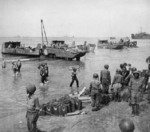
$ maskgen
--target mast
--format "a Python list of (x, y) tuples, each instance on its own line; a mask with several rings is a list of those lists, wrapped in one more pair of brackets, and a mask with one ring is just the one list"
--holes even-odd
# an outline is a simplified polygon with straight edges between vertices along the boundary
[(48, 45), (48, 40), (46, 34), (46, 32), (44, 26), (43, 20), (41, 18), (41, 29), (42, 41), (42, 45), (44, 45), (44, 38), (45, 36), (46, 45)]
[(41, 29), (42, 41), (42, 45), (44, 45), (44, 41), (43, 34), (43, 30), (42, 26), (43, 20), (41, 20)]

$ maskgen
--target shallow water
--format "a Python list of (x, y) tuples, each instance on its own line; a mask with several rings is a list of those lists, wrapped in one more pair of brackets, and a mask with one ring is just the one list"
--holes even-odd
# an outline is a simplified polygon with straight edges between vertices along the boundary
[[(48, 63), (49, 71), (49, 81), (46, 88), (40, 88), (40, 79), (38, 67), (38, 64), (43, 61), (33, 61), (22, 62), (21, 75), (14, 77), (11, 67), (11, 63), (7, 63), (7, 68), (4, 70), (0, 69), (0, 122), (4, 122), (0, 126), (0, 130), (13, 132), (20, 131), (25, 131), (24, 126), (20, 128), (13, 125), (13, 123), (19, 120), (25, 120), (26, 97), (26, 93), (25, 86), (29, 83), (34, 83), (37, 87), (36, 93), (39, 97), (41, 103), (46, 102), (51, 99), (59, 97), (64, 94), (70, 93), (69, 85), (71, 78), (71, 74), (68, 70), (69, 66), (78, 65), (80, 66), (80, 71), (78, 75), (81, 90), (84, 86), (88, 87), (89, 83), (92, 78), (93, 73), (97, 72), (98, 74), (103, 68), (104, 64), (109, 64), (110, 66), (111, 75), (113, 78), (116, 68), (119, 68), (120, 63), (126, 62), (131, 64), (139, 69), (139, 70), (148, 68), (145, 60), (150, 54), (150, 40), (138, 40), (138, 44), (139, 48), (135, 48), (119, 50), (99, 49), (96, 48), (94, 53), (87, 53), (86, 56), (82, 57), (80, 62), (75, 61), (55, 60), (52, 59), (48, 60), (43, 60)], [(28, 45), (34, 46), (42, 40), (39, 38), (1, 38), (0, 43), (7, 41), (20, 41)], [(74, 40), (81, 44), (86, 40), (91, 43), (96, 43), (98, 38), (75, 38), (67, 39), (65, 38), (66, 42), (70, 43)], [(5, 59), (9, 60), (16, 59), (16, 57), (8, 57)], [(24, 116), (19, 116), (22, 112)], [(50, 40), (55, 38), (49, 38)], [(63, 37), (58, 39), (64, 39)], [(13, 121), (10, 122), (13, 118), (14, 122)], [(8, 128), (7, 124), (10, 124)], [(1, 66), (1, 60), (0, 63)], [(2, 121), (5, 120), (5, 122)]]

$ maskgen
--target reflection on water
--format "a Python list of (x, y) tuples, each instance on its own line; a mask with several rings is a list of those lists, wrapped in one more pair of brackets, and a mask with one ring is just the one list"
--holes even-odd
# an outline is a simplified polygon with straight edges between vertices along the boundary
[[(10, 115), (15, 115), (13, 118), (23, 111), (25, 111), (25, 105), (20, 104), (26, 104), (26, 90), (25, 86), (29, 83), (34, 83), (37, 87), (36, 93), (39, 97), (41, 103), (47, 102), (49, 100), (53, 98), (57, 98), (64, 94), (71, 92), (69, 86), (71, 79), (71, 74), (68, 69), (71, 66), (76, 65), (80, 65), (80, 71), (78, 75), (80, 88), (81, 90), (84, 86), (88, 87), (93, 74), (95, 72), (99, 73), (101, 69), (103, 69), (104, 64), (109, 64), (112, 77), (114, 76), (115, 70), (119, 67), (120, 63), (126, 62), (131, 64), (139, 69), (143, 69), (147, 68), (147, 63), (146, 65), (145, 59), (150, 55), (149, 50), (150, 52), (150, 41), (139, 41), (138, 44), (140, 48), (127, 49), (119, 50), (96, 49), (94, 53), (89, 53), (82, 57), (80, 62), (76, 61), (54, 60), (46, 60), (42, 62), (48, 62), (49, 72), (49, 80), (48, 84), (44, 87), (40, 85), (40, 77), (39, 73), (38, 66), (42, 61), (33, 61), (23, 62), (22, 64), (21, 74), (14, 77), (11, 67), (11, 63), (7, 63), (7, 68), (4, 70), (0, 69), (0, 94), (1, 92), (0, 99), (0, 119), (6, 117), (6, 123), (11, 119)], [(31, 42), (37, 42), (35, 38)], [(24, 118), (24, 116), (19, 116), (20, 118)], [(93, 40), (91, 41), (95, 42), (98, 40)], [(21, 103), (15, 103), (19, 101)], [(25, 41), (29, 41), (28, 39)], [(9, 59), (11, 58), (6, 58)], [(1, 61), (0, 64), (1, 66)]]

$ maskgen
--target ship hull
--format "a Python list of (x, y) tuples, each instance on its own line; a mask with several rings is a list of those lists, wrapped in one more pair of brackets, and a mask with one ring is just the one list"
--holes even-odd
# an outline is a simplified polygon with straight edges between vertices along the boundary
[[(20, 42), (6, 42), (2, 44), (1, 53), (3, 54), (16, 56), (20, 56), (35, 57), (40, 57), (40, 50), (39, 49), (35, 49), (24, 47), (25, 48), (17, 47), (15, 46), (19, 45), (20, 47)], [(12, 47), (8, 47), (8, 45), (9, 45), (12, 44)]]
[(140, 32), (142, 33), (132, 34), (131, 33), (131, 38), (134, 39), (150, 39), (150, 34), (149, 34), (145, 32)]
[(97, 46), (98, 48), (111, 49), (123, 49), (124, 45), (120, 44), (113, 44), (107, 43), (105, 44), (98, 44)]
[(54, 58), (60, 58), (68, 60), (77, 59), (75, 60), (80, 60), (81, 56), (82, 57), (87, 53), (84, 51), (78, 51), (80, 52), (72, 51), (68, 51), (64, 49), (52, 48), (53, 47), (48, 47), (44, 50), (46, 50), (45, 53), (46, 51), (46, 56)]

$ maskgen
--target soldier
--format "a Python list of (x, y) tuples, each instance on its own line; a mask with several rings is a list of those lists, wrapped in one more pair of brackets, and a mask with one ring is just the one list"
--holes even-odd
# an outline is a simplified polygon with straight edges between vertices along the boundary
[(42, 66), (40, 70), (41, 80), (41, 81), (43, 84), (47, 81), (47, 77), (46, 72), (44, 66)]
[(134, 77), (133, 74), (136, 70), (137, 72), (137, 68), (134, 67), (130, 69), (132, 70), (128, 73), (131, 73), (129, 74), (128, 75), (124, 80), (129, 82), (131, 79), (132, 78)]
[(110, 71), (107, 69), (109, 69), (109, 65), (104, 65), (104, 70), (101, 71), (100, 76), (100, 80), (102, 84), (103, 92), (103, 93), (108, 94), (109, 92), (109, 85), (111, 84), (111, 80)]
[(129, 119), (122, 119), (119, 124), (119, 129), (120, 127), (121, 132), (134, 132), (135, 127), (133, 121), (132, 121)]
[(126, 67), (128, 65), (125, 63), (124, 62), (122, 72), (123, 80), (123, 84), (124, 86), (128, 86), (129, 80), (130, 79), (126, 79), (127, 77), (130, 73), (129, 69), (128, 71)]
[(90, 89), (91, 96), (92, 104), (91, 104), (93, 108), (92, 107), (92, 111), (96, 111), (99, 110), (100, 100), (101, 89), (100, 84), (99, 78), (97, 73), (94, 73), (93, 76), (93, 80), (91, 81), (89, 89)]
[(12, 62), (12, 69), (15, 77), (16, 76), (17, 76), (18, 67), (17, 66), (16, 62)]
[(47, 79), (49, 75), (49, 71), (47, 63), (46, 62), (44, 67), (45, 69)]
[(77, 76), (77, 74), (79, 70), (79, 66), (77, 67), (73, 67), (68, 69), (72, 71), (71, 75), (72, 79), (71, 84), (70, 82), (71, 93), (74, 94), (74, 92), (72, 86), (74, 82), (75, 81), (76, 81), (77, 89), (78, 94), (79, 92), (79, 82)]
[(5, 69), (6, 67), (6, 62), (4, 58), (2, 60), (2, 69)]
[(139, 97), (141, 90), (142, 92), (143, 86), (143, 78), (140, 78), (140, 73), (137, 71), (136, 71), (133, 73), (134, 77), (132, 78), (131, 79), (129, 83), (131, 96), (131, 100), (132, 112), (133, 115), (138, 115), (139, 113)]
[(148, 64), (148, 69), (145, 76), (145, 84), (147, 88), (148, 97), (147, 100), (148, 98), (148, 103), (150, 103), (150, 64)]
[(17, 70), (20, 74), (20, 71), (22, 64), (20, 60), (18, 60), (16, 64), (17, 66)]
[(28, 95), (27, 100), (27, 115), (26, 113), (27, 123), (28, 131), (31, 132), (36, 132), (37, 130), (37, 122), (39, 115), (40, 108), (38, 96), (37, 98), (34, 93), (35, 93), (36, 89), (35, 85), (30, 84), (30, 85), (27, 86), (26, 89)]
[(123, 70), (124, 65), (122, 64), (120, 64), (120, 65), (121, 75)]
[(123, 80), (123, 76), (119, 73), (122, 72), (118, 69), (117, 68), (116, 73), (113, 80), (112, 85), (113, 91), (114, 89), (115, 97), (115, 101), (120, 101), (120, 93), (122, 86)]

